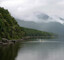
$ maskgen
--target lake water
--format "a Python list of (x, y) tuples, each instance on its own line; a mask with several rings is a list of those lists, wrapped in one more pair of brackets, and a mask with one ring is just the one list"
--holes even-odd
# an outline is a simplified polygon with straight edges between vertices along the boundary
[(34, 39), (30, 41), (25, 42), (17, 43), (14, 45), (6, 46), (0, 47), (0, 60), (64, 60), (64, 38), (60, 38), (62, 39)]

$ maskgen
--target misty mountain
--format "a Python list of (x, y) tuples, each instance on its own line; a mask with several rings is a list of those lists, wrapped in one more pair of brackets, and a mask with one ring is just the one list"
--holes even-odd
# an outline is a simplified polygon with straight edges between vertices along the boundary
[(36, 15), (38, 19), (42, 19), (45, 20), (49, 19), (49, 16), (43, 13), (38, 13), (40, 14)]
[(64, 18), (59, 17), (61, 21), (62, 19), (64, 22)]
[[(63, 18), (60, 17), (60, 18), (56, 16), (49, 16), (45, 14), (43, 14), (39, 15), (41, 14), (36, 15), (38, 14), (34, 15), (34, 17), (36, 17), (40, 22), (29, 21), (16, 19), (19, 25), (24, 27), (31, 28), (43, 31), (51, 32), (56, 33), (62, 35), (60, 34), (64, 35), (63, 33), (64, 31)], [(45, 22), (43, 22), (44, 19)]]

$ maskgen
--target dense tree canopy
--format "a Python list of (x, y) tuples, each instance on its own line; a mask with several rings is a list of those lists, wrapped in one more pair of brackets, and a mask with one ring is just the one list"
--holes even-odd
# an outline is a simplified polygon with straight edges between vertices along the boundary
[(17, 24), (16, 20), (12, 17), (8, 11), (8, 10), (3, 9), (5, 8), (0, 8), (0, 37), (10, 39), (17, 39), (22, 37), (23, 35), (24, 37), (25, 32), (21, 30), (23, 29)]

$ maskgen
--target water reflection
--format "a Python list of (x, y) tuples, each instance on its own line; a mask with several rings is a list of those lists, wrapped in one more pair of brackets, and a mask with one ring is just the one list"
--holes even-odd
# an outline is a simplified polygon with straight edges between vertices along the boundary
[(18, 51), (20, 47), (18, 46), (21, 44), (17, 43), (13, 45), (4, 46), (0, 46), (0, 60), (15, 60), (15, 58), (17, 55)]
[[(16, 58), (16, 60), (64, 60), (64, 43), (58, 40), (55, 42), (56, 41), (52, 41), (48, 40), (51, 42), (45, 41), (46, 42), (41, 42), (37, 41), (39, 42), (33, 41), (34, 42), (30, 41), (32, 42), (27, 42), (23, 43), (23, 47), (19, 50), (18, 55)], [(58, 41), (60, 42), (57, 42)]]
[(24, 42), (26, 41), (19, 43), (17, 43), (13, 45), (5, 46), (0, 46), (0, 60), (64, 60), (64, 43), (63, 39), (44, 39), (46, 40), (42, 39), (35, 39), (37, 40), (32, 40), (28, 41)]

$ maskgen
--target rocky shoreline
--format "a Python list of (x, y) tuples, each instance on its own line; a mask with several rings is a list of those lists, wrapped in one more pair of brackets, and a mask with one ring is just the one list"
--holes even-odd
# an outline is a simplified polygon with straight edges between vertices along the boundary
[(9, 40), (5, 38), (2, 38), (1, 42), (0, 40), (0, 46), (3, 45), (11, 45), (17, 43), (15, 42), (23, 41), (23, 39), (15, 40)]
[[(37, 36), (39, 37), (35, 36), (31, 36), (33, 37), (27, 36), (25, 37), (24, 37), (21, 39), (13, 40), (9, 40), (5, 38), (2, 38), (1, 42), (0, 40), (0, 45), (11, 45), (17, 43), (15, 42), (20, 42), (28, 39), (37, 38), (43, 38), (43, 36)], [(47, 36), (47, 38), (50, 38), (50, 36)], [(56, 38), (54, 36), (51, 38)], [(45, 36), (44, 38), (46, 38)]]
[(24, 37), (21, 39), (11, 40), (5, 39), (7, 38), (2, 38), (2, 40), (0, 42), (0, 46), (3, 45), (11, 45), (17, 43), (15, 42), (19, 42), (29, 39), (31, 37)]

